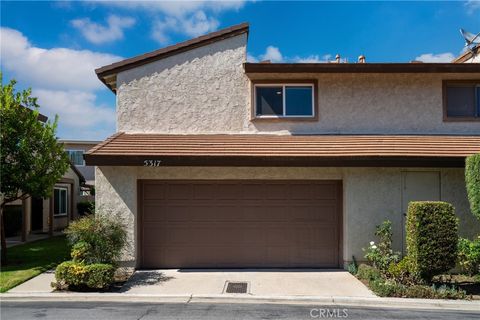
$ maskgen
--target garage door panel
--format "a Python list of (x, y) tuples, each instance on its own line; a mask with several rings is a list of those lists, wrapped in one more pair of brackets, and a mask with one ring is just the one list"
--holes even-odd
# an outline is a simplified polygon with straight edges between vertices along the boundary
[(169, 183), (171, 184), (166, 184), (165, 197), (169, 199), (180, 199), (185, 200), (194, 198), (193, 197), (193, 189), (190, 185), (174, 183)]
[(141, 214), (141, 244), (142, 266), (146, 268), (197, 268), (234, 267), (338, 267), (339, 235), (339, 215), (338, 182), (294, 181), (200, 181), (154, 182), (143, 183)]
[(247, 200), (256, 200), (260, 199), (261, 200), (265, 199), (265, 185), (261, 183), (242, 183), (243, 188), (242, 189), (242, 199)]
[(261, 192), (260, 197), (263, 194), (265, 199), (275, 199), (282, 200), (288, 198), (287, 193), (288, 189), (285, 188), (285, 185), (281, 184), (269, 184), (268, 186), (263, 188), (263, 192)]
[(336, 200), (338, 196), (338, 185), (334, 185), (323, 183), (322, 184), (318, 184), (312, 185), (313, 197), (316, 199), (327, 199)]
[(165, 189), (164, 185), (160, 184), (156, 184), (152, 185), (145, 184), (144, 187), (143, 196), (144, 200), (153, 200), (158, 199), (160, 200), (165, 198)]

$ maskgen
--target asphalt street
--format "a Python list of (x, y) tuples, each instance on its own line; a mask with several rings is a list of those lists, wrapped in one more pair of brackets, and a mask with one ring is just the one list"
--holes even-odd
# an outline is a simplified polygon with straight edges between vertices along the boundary
[(87, 320), (91, 319), (112, 320), (120, 320), (183, 319), (206, 319), (210, 320), (223, 319), (339, 319), (367, 319), (371, 320), (390, 319), (441, 319), (450, 320), (457, 319), (461, 320), (480, 319), (480, 312), (467, 312), (444, 310), (426, 310), (410, 309), (342, 307), (338, 306), (305, 305), (253, 304), (195, 303), (161, 303), (155, 304), (147, 303), (77, 302), (66, 301), (52, 302), (8, 302), (2, 301), (0, 310), (1, 320), (27, 320), (31, 319), (60, 320)]

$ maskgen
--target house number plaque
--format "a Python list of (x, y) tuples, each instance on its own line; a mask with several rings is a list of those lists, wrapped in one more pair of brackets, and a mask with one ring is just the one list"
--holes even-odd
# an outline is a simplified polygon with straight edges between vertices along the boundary
[(161, 164), (161, 160), (144, 160), (143, 162), (145, 167), (159, 167)]

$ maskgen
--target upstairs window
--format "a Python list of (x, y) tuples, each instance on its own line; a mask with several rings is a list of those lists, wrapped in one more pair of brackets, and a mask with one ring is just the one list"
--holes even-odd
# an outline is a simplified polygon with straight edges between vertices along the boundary
[(83, 157), (84, 151), (82, 150), (66, 150), (70, 158), (70, 160), (74, 165), (79, 166), (84, 166), (84, 161)]
[(315, 117), (315, 87), (313, 83), (300, 83), (290, 84), (287, 83), (283, 84), (254, 84), (254, 113), (256, 118), (311, 118)]
[(454, 120), (461, 121), (476, 120), (480, 121), (480, 81), (453, 81), (444, 83), (444, 116), (445, 120)]

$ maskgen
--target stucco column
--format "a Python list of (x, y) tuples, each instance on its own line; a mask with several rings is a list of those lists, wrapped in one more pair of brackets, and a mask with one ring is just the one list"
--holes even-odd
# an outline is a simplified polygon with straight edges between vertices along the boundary
[(31, 209), (32, 211), (31, 197), (29, 197), (25, 199), (22, 199), (22, 228), (21, 241), (24, 242), (28, 241), (28, 236), (31, 230)]
[(54, 210), (54, 192), (52, 192), (52, 195), (49, 200), (49, 213), (48, 224), (49, 232), (48, 230), (49, 236), (53, 236)]

